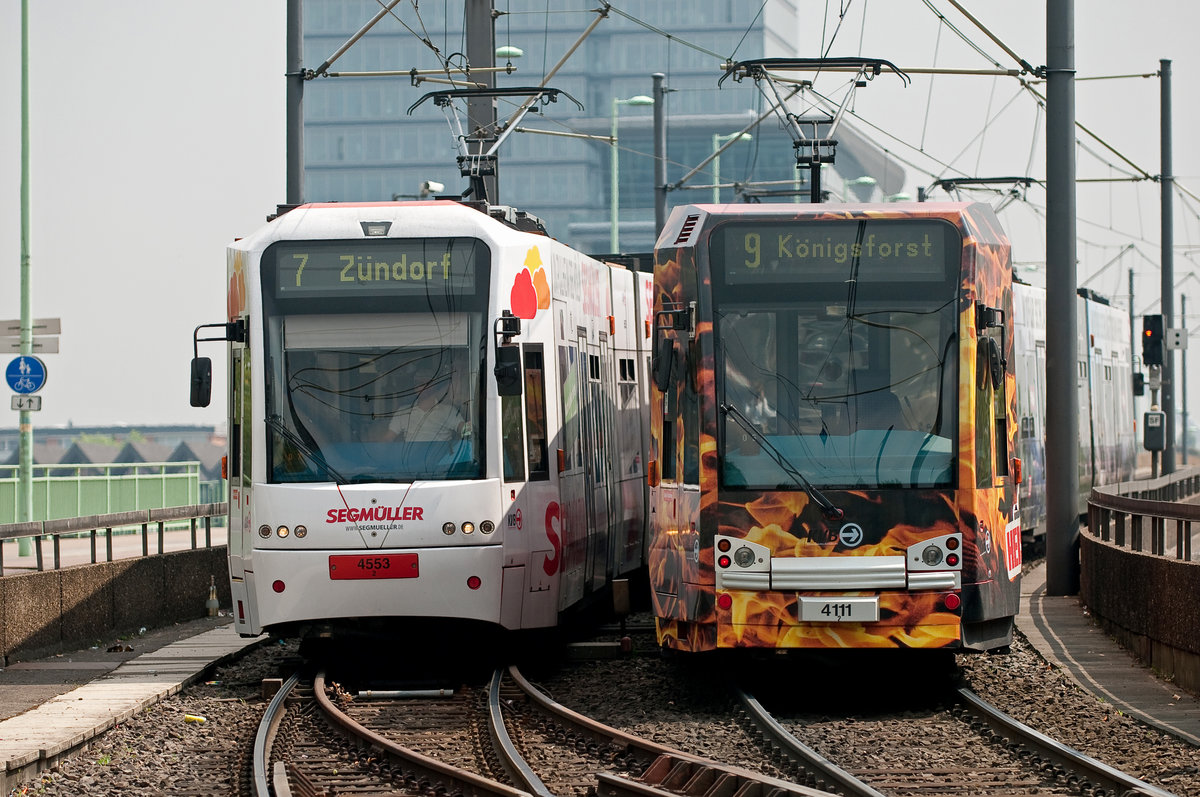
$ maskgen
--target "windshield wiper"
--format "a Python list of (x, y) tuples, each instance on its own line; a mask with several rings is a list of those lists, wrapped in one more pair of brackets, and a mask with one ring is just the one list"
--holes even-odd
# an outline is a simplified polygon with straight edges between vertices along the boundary
[(844, 518), (845, 512), (831, 502), (805, 478), (803, 474), (788, 461), (786, 457), (760, 433), (739, 409), (728, 403), (720, 404), (721, 411), (731, 417), (788, 475), (792, 477), (820, 508), (827, 519), (837, 521)]
[(284, 425), (279, 415), (267, 416), (267, 423), (298, 449), (313, 462), (320, 467), (339, 484), (347, 484), (348, 480), (336, 470), (315, 450), (311, 447), (297, 434)]

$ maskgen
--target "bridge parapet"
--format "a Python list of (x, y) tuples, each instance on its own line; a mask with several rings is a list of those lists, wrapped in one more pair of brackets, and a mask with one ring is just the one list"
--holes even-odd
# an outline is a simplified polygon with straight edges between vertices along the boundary
[(1089, 497), (1087, 533), (1080, 536), (1080, 598), (1101, 626), (1141, 661), (1189, 692), (1200, 695), (1200, 561), (1194, 559), (1195, 535), (1200, 533), (1200, 469), (1193, 468), (1150, 480), (1142, 480), (1094, 489)]
[[(226, 503), (211, 503), (15, 524), (0, 524), (0, 661), (5, 662), (95, 644), (99, 639), (147, 628), (155, 628), (204, 616), (211, 586), (216, 588), (219, 606), (230, 606), (229, 579), (225, 544), (214, 545), (213, 521), (226, 515)], [(28, 561), (4, 563), (3, 550), (22, 538), (32, 539), (36, 558), (36, 570)], [(164, 536), (190, 535), (190, 549), (165, 551)], [(140, 550), (129, 543), (140, 540)], [(53, 556), (45, 556), (48, 544)]]
[[(3, 541), (31, 539), (36, 557), (36, 571), (47, 570), (43, 544), (49, 540), (52, 550), (52, 569), (59, 569), (64, 566), (62, 547), (65, 539), (77, 539), (83, 535), (90, 540), (90, 564), (113, 560), (113, 537), (123, 529), (141, 530), (142, 556), (164, 553), (164, 536), (168, 526), (179, 527), (190, 525), (192, 549), (200, 547), (198, 537), (201, 524), (204, 532), (204, 547), (212, 547), (212, 522), (214, 518), (225, 518), (228, 504), (223, 502), (136, 510), (115, 513), (20, 523), (0, 524), (0, 576), (6, 575)], [(157, 548), (152, 553), (150, 543), (150, 530), (153, 525), (157, 536)], [(98, 540), (103, 537), (105, 555), (103, 559), (98, 558)]]

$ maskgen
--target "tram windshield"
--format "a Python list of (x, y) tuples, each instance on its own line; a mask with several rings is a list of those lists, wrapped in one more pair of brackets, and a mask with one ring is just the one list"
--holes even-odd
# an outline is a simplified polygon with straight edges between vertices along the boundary
[(483, 474), (482, 380), (488, 264), (485, 246), (470, 239), (423, 239), (419, 241), (289, 242), (271, 247), (263, 259), (266, 369), (266, 435), (269, 479), (274, 483), (325, 482), (351, 483), (480, 478)]
[(932, 487), (953, 485), (956, 467), (957, 373), (957, 303), (962, 243), (958, 231), (946, 222), (923, 220), (730, 223), (714, 231), (711, 249), (718, 404), (728, 408), (720, 416), (721, 481), (727, 488), (792, 489), (798, 487), (784, 465), (794, 468), (814, 486), (826, 488)]

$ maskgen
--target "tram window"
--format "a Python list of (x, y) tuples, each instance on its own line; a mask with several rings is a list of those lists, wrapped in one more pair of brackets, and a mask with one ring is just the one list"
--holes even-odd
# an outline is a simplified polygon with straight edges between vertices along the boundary
[(1007, 421), (1006, 381), (1002, 377), (1000, 387), (994, 391), (994, 400), (996, 468), (997, 474), (1001, 476), (1007, 476), (1009, 459)]
[(230, 455), (228, 465), (228, 477), (230, 484), (234, 484), (236, 478), (240, 477), (241, 459), (241, 442), (242, 410), (240, 388), (242, 383), (241, 376), (241, 353), (235, 351), (232, 359), (230, 373), (230, 384), (234, 386), (234, 394), (231, 402), (233, 419), (230, 437)]
[(994, 392), (992, 382), (989, 376), (990, 365), (987, 354), (986, 338), (980, 338), (978, 349), (976, 383), (978, 389), (975, 405), (975, 458), (977, 487), (984, 488), (993, 486), (995, 475), (993, 467), (994, 457), (993, 447), (994, 413)]
[(619, 459), (624, 473), (640, 475), (642, 470), (640, 454), (642, 429), (639, 421), (641, 405), (636, 382), (636, 361), (631, 358), (620, 358), (619, 363), (620, 379), (618, 385), (618, 415), (616, 425), (620, 448)]
[(503, 475), (505, 482), (525, 481), (524, 435), (524, 428), (521, 396), (502, 396), (502, 429)]
[(684, 447), (683, 478), (685, 484), (699, 484), (699, 397), (696, 390), (696, 381), (692, 378), (698, 368), (696, 346), (690, 344), (687, 348), (688, 363), (686, 385), (683, 391), (682, 412), (684, 427)]
[(544, 360), (540, 344), (531, 344), (526, 346), (524, 354), (525, 364), (525, 411), (527, 427), (527, 436), (529, 479), (532, 481), (549, 479)]
[(250, 468), (252, 451), (253, 424), (248, 422), (252, 416), (251, 365), (248, 348), (242, 355), (240, 372), (241, 386), (239, 391), (242, 402), (241, 418), (242, 440), (238, 467), (242, 474), (243, 487), (250, 487), (252, 472)]
[(563, 345), (559, 347), (559, 372), (562, 388), (562, 435), (563, 467), (565, 471), (570, 471), (582, 463), (577, 453), (581, 453), (580, 444), (580, 408), (578, 352), (574, 346)]

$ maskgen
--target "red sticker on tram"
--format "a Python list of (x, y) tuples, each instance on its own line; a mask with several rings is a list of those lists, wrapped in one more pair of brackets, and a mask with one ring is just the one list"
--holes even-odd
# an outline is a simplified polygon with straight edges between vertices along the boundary
[(403, 554), (388, 554), (368, 555), (358, 554), (329, 556), (329, 573), (332, 580), (384, 579), (415, 578), (419, 576), (418, 563), (418, 555), (413, 552)]

